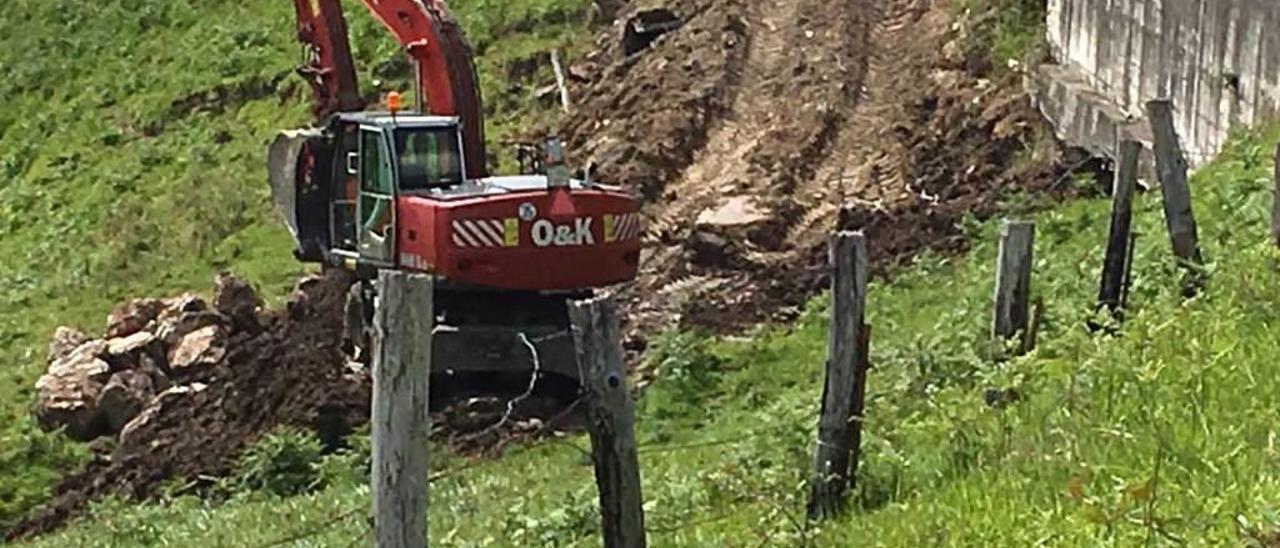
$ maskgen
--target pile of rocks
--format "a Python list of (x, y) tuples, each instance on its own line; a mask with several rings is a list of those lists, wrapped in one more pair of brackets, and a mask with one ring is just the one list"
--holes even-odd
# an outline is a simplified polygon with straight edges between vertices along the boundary
[(211, 304), (193, 293), (165, 299), (135, 299), (123, 303), (110, 313), (103, 338), (93, 339), (72, 328), (59, 327), (49, 345), (48, 370), (37, 382), (38, 400), (35, 413), (44, 429), (64, 428), (70, 438), (87, 441), (103, 436), (118, 436), (124, 441), (153, 414), (147, 410), (161, 408), (166, 401), (203, 390), (227, 356), (229, 336), (233, 332), (261, 330), (261, 300), (249, 284), (232, 275), (218, 275)]
[(198, 493), (230, 470), (236, 458), (270, 431), (283, 427), (311, 430), (330, 449), (338, 448), (354, 429), (368, 420), (371, 386), (366, 372), (349, 369), (342, 346), (342, 305), (353, 278), (344, 270), (332, 269), (300, 281), (281, 310), (266, 309), (249, 285), (229, 275), (218, 276), (211, 300), (188, 294), (166, 299), (138, 299), (123, 303), (111, 313), (101, 339), (94, 340), (69, 328), (59, 330), (51, 345), (49, 372), (39, 380), (37, 416), (47, 429), (62, 428), (77, 439), (89, 440), (93, 456), (83, 467), (65, 476), (54, 489), (54, 498), (4, 534), (5, 541), (48, 531), (83, 512), (92, 502), (108, 495), (143, 501), (163, 493), (163, 487), (177, 481)]

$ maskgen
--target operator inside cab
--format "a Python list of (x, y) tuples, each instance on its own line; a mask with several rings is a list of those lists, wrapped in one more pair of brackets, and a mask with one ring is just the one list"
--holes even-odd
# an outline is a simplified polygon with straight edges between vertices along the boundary
[(462, 165), (457, 132), (451, 128), (403, 128), (395, 130), (395, 153), (399, 161), (400, 190), (410, 192), (438, 188), (444, 188), (459, 184), (463, 181)]

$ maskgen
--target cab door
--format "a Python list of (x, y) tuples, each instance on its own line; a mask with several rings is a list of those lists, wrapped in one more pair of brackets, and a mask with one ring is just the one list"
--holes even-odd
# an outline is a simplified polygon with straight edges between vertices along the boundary
[(345, 258), (354, 258), (358, 256), (357, 208), (359, 193), (360, 140), (361, 130), (359, 124), (347, 121), (340, 121), (337, 127), (335, 142), (333, 175), (330, 182), (331, 186), (332, 206), (330, 221), (332, 253)]
[(359, 166), (360, 191), (357, 207), (357, 240), (359, 257), (362, 262), (390, 266), (394, 265), (396, 233), (395, 202), (395, 174), (389, 148), (383, 130), (372, 127), (362, 127), (360, 131)]

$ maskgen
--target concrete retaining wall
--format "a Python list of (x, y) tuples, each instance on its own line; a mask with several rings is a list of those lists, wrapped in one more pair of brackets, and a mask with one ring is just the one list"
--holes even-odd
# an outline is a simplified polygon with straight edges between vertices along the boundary
[(1113, 158), (1117, 134), (1150, 142), (1143, 112), (1145, 101), (1160, 97), (1173, 98), (1179, 134), (1192, 164), (1202, 163), (1219, 149), (1233, 126), (1273, 119), (1280, 110), (1280, 0), (1048, 0), (1048, 39), (1056, 65), (1042, 66), (1034, 80), (1038, 102), (1063, 139)]

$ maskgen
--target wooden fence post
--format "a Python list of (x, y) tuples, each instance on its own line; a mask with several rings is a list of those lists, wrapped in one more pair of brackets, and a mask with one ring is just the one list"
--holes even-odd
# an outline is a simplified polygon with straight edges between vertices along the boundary
[(868, 365), (869, 329), (865, 324), (865, 303), (868, 279), (868, 262), (865, 238), (861, 233), (841, 232), (830, 241), (829, 258), (833, 267), (831, 316), (828, 338), (828, 354), (812, 473), (810, 478), (807, 514), (812, 519), (827, 517), (837, 514), (844, 506), (845, 497), (856, 471), (861, 435), (861, 424), (864, 407), (866, 370)]
[(1140, 233), (1136, 232), (1131, 232), (1128, 246), (1126, 262), (1124, 269), (1125, 273), (1125, 277), (1122, 286), (1121, 300), (1120, 305), (1121, 309), (1127, 309), (1129, 301), (1130, 290), (1132, 286), (1132, 268), (1136, 246), (1136, 243)]
[(1183, 292), (1186, 296), (1194, 295), (1202, 284), (1201, 267), (1203, 260), (1199, 246), (1188, 181), (1188, 165), (1175, 129), (1171, 101), (1162, 99), (1147, 102), (1147, 111), (1154, 137), (1154, 151), (1158, 176), (1162, 193), (1166, 222), (1174, 253), (1179, 263), (1189, 274), (1184, 281)]
[(433, 318), (433, 285), (431, 276), (384, 270), (379, 273), (378, 295), (374, 324), (372, 435), (372, 502), (374, 517), (374, 545), (379, 548), (425, 548), (428, 544), (428, 441), (429, 425), (428, 404)]
[(1273, 240), (1277, 246), (1280, 246), (1280, 145), (1277, 145), (1275, 156), (1275, 187), (1273, 199), (1273, 204), (1271, 230)]
[(600, 502), (604, 547), (609, 548), (643, 548), (646, 544), (639, 467), (634, 434), (634, 412), (622, 356), (616, 304), (607, 298), (570, 302), (569, 311), (578, 365), (585, 387), (584, 400)]
[[(1002, 345), (1019, 334), (1026, 334), (1029, 326), (1030, 314), (1030, 292), (1034, 239), (1034, 222), (1006, 220), (1001, 226), (993, 310), (992, 338)], [(1025, 336), (1019, 352), (1030, 351)], [(1003, 346), (998, 356), (1003, 357)]]
[(1136, 190), (1139, 155), (1143, 146), (1136, 141), (1126, 140), (1119, 145), (1119, 159), (1116, 172), (1109, 234), (1099, 292), (1098, 303), (1099, 309), (1106, 308), (1114, 319), (1121, 319), (1125, 288), (1129, 276), (1132, 208), (1134, 194)]

